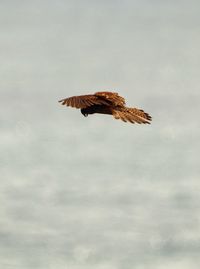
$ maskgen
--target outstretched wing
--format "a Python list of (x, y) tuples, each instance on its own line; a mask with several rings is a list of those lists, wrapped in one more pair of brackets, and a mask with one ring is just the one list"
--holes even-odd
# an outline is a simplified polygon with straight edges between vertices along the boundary
[(146, 124), (150, 124), (151, 118), (151, 116), (147, 113), (142, 110), (135, 108), (128, 108), (124, 107), (124, 108), (117, 109), (113, 109), (112, 114), (113, 115), (115, 119), (120, 119), (124, 121), (125, 122), (129, 121), (129, 122), (133, 123), (137, 123), (142, 124), (140, 123)]
[(125, 99), (122, 97), (117, 94), (119, 93), (113, 92), (96, 92), (95, 95), (96, 96), (107, 101), (112, 105), (117, 106), (124, 106), (125, 104)]
[(110, 103), (104, 99), (100, 98), (101, 97), (94, 95), (90, 94), (88, 95), (74, 96), (60, 100), (59, 102), (61, 102), (63, 106), (64, 105), (69, 106), (82, 109), (93, 105), (107, 105)]

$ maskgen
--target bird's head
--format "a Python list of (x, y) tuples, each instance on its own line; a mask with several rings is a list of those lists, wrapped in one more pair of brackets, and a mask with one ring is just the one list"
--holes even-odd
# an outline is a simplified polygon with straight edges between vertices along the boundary
[(81, 109), (81, 113), (85, 116), (83, 117), (87, 117), (88, 116), (88, 112), (87, 114), (86, 109)]

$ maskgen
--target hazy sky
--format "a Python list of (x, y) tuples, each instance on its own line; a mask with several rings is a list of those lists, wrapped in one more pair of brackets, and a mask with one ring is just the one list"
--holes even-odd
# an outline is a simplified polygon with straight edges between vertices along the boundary
[[(1, 122), (0, 127), (0, 267), (6, 269), (41, 269), (45, 268), (68, 269), (167, 269), (197, 269), (200, 265), (200, 171), (199, 154), (200, 146), (199, 107), (200, 88), (200, 2), (195, 0), (187, 1), (176, 0), (107, 1), (19, 1), (0, 1), (0, 90), (1, 94), (0, 107)], [(102, 90), (117, 91), (126, 98), (128, 106), (140, 107), (153, 116), (152, 126), (133, 125), (115, 120), (110, 116), (95, 115), (84, 118), (78, 110), (63, 107), (56, 101), (67, 96), (96, 92)]]

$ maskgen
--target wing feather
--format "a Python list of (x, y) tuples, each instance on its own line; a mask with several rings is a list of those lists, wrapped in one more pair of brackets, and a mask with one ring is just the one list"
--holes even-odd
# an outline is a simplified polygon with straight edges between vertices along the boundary
[(93, 95), (88, 95), (74, 96), (67, 98), (63, 99), (59, 101), (63, 105), (69, 106), (82, 109), (83, 108), (85, 108), (89, 106), (96, 105), (109, 105), (109, 103), (108, 101), (101, 98), (99, 96)]
[(97, 92), (96, 91), (95, 96), (97, 96), (105, 100), (110, 102), (112, 104), (116, 106), (124, 106), (125, 104), (125, 99), (122, 97), (117, 94), (119, 93), (113, 92)]

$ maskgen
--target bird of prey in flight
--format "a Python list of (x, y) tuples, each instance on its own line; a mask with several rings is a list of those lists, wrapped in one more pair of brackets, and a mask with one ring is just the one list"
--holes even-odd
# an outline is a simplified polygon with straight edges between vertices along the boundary
[(150, 124), (151, 116), (147, 113), (140, 109), (127, 107), (125, 105), (125, 99), (119, 95), (115, 92), (108, 92), (97, 92), (93, 94), (74, 96), (60, 100), (62, 105), (70, 106), (79, 109), (81, 109), (81, 113), (86, 117), (90, 114), (98, 113), (103, 114), (107, 114), (112, 115), (116, 119), (120, 119), (125, 122), (137, 123), (142, 124)]

